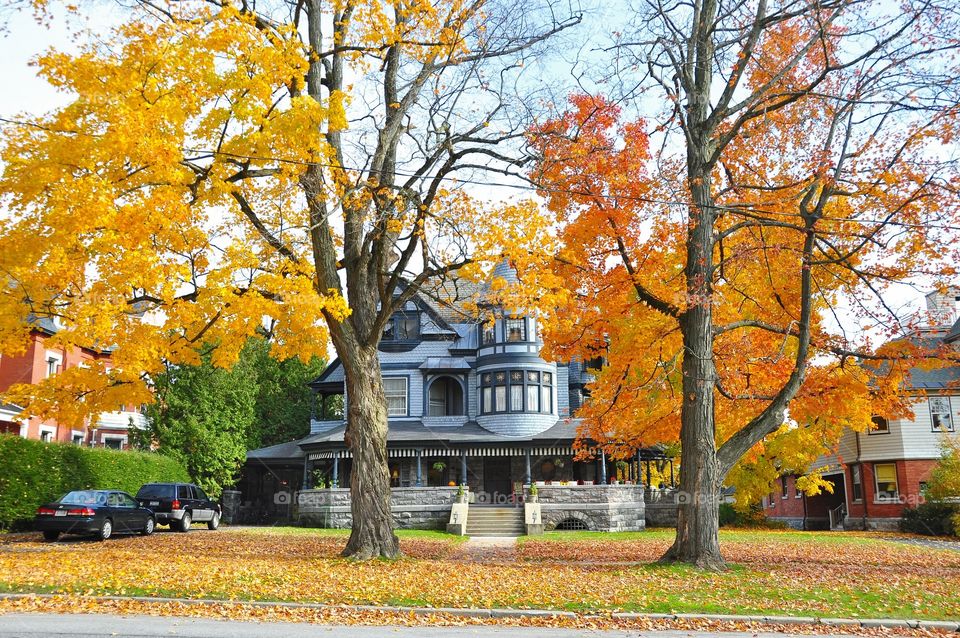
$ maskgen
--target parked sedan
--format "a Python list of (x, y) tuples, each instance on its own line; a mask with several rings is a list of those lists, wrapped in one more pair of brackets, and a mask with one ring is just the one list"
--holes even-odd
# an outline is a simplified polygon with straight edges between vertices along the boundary
[(116, 533), (139, 533), (145, 535), (151, 535), (155, 528), (155, 516), (151, 510), (140, 506), (134, 498), (126, 492), (115, 490), (81, 490), (70, 492), (54, 502), (41, 506), (37, 511), (35, 519), (35, 529), (42, 532), (45, 540), (54, 541), (62, 534), (94, 535), (100, 540), (105, 540)]

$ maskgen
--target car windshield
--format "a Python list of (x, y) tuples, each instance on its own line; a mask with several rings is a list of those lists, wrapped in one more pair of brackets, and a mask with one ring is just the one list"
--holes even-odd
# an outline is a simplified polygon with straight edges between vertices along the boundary
[(89, 505), (106, 504), (107, 492), (103, 492), (94, 490), (82, 490), (69, 492), (58, 500), (59, 503), (73, 505)]
[(173, 498), (174, 485), (165, 485), (149, 484), (141, 487), (137, 494), (137, 498)]

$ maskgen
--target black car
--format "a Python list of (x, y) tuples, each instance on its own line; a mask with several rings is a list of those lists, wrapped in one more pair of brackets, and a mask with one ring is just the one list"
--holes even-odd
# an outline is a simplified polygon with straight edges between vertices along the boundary
[(137, 494), (137, 500), (142, 507), (149, 508), (154, 514), (157, 524), (170, 525), (172, 529), (188, 532), (193, 522), (206, 522), (209, 530), (215, 530), (219, 527), (221, 515), (221, 506), (208, 497), (201, 488), (193, 484), (181, 483), (150, 483), (142, 486)]
[(99, 540), (104, 540), (117, 533), (139, 533), (147, 536), (154, 532), (156, 520), (152, 511), (140, 506), (130, 494), (117, 490), (81, 490), (70, 492), (54, 502), (42, 506), (37, 510), (35, 520), (35, 529), (42, 532), (45, 540), (54, 541), (62, 534), (95, 535)]

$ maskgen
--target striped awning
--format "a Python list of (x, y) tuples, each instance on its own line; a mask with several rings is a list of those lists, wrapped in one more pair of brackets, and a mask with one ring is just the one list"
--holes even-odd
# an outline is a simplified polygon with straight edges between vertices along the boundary
[[(571, 446), (555, 446), (530, 448), (520, 447), (494, 447), (459, 449), (449, 448), (408, 448), (388, 449), (388, 457), (393, 458), (417, 457), (418, 451), (422, 458), (433, 457), (459, 457), (464, 454), (469, 457), (524, 456), (529, 449), (531, 455), (536, 457), (557, 456), (571, 456), (575, 453)], [(308, 455), (308, 460), (322, 460), (352, 458), (352, 453), (348, 450), (334, 450), (313, 452)]]

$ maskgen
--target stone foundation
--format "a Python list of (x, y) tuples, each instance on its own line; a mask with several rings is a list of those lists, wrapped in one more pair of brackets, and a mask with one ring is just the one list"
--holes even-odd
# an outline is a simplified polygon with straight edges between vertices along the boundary
[(651, 527), (676, 527), (678, 506), (676, 500), (676, 488), (666, 488), (664, 489), (646, 489), (644, 495), (646, 507), (645, 514), (646, 526)]
[[(393, 488), (391, 494), (391, 510), (398, 528), (409, 529), (445, 529), (450, 517), (451, 508), (456, 499), (457, 487), (414, 487), (412, 488)], [(351, 528), (352, 520), (350, 492), (348, 488), (332, 488), (328, 489), (304, 490), (298, 493), (297, 502), (299, 523), (304, 526), (334, 528)]]
[(546, 485), (537, 487), (544, 529), (549, 530), (555, 529), (558, 524), (571, 519), (582, 522), (590, 531), (639, 531), (644, 529), (646, 524), (645, 517), (644, 488), (638, 485), (605, 485), (591, 486), (567, 485)]

